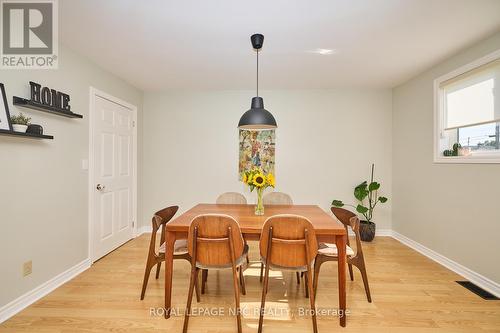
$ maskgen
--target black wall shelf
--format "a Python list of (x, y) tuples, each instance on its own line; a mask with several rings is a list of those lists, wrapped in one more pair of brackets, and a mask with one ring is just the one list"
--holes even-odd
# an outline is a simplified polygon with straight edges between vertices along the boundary
[(43, 135), (31, 133), (15, 132), (17, 131), (10, 130), (0, 129), (0, 135), (15, 136), (30, 138), (37, 139), (53, 139), (54, 137), (50, 135)]
[(83, 118), (83, 115), (78, 114), (61, 109), (34, 102), (30, 100), (15, 96), (13, 98), (13, 105), (24, 107), (53, 114), (71, 118)]

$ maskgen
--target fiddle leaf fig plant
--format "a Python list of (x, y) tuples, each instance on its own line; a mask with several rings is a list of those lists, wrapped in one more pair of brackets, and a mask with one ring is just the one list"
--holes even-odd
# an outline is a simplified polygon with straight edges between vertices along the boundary
[(354, 188), (354, 197), (360, 202), (356, 205), (343, 203), (343, 201), (339, 200), (332, 200), (332, 206), (338, 207), (349, 206), (354, 208), (359, 214), (363, 215), (367, 222), (372, 222), (374, 210), (378, 203), (386, 203), (388, 200), (388, 198), (383, 196), (379, 196), (378, 192), (381, 186), (381, 184), (373, 180), (374, 166), (372, 163), (371, 179), (369, 184), (366, 180)]

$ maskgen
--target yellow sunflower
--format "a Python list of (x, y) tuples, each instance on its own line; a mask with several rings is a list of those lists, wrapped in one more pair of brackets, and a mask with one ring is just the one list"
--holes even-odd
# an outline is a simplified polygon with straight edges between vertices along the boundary
[(242, 181), (243, 183), (247, 183), (247, 176), (245, 172), (242, 177)]
[(266, 178), (263, 174), (259, 173), (258, 173), (254, 175), (253, 180), (253, 185), (259, 188), (264, 186), (266, 182)]
[(270, 172), (267, 176), (267, 182), (268, 182), (270, 186), (275, 187), (275, 178), (273, 174), (271, 173)]

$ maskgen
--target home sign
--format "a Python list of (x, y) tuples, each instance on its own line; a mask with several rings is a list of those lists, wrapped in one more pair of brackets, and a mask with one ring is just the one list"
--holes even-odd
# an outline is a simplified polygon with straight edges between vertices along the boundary
[(37, 103), (59, 109), (62, 111), (71, 112), (71, 108), (69, 104), (70, 99), (69, 95), (62, 92), (51, 89), (47, 87), (43, 87), (39, 84), (31, 81), (29, 82), (31, 89), (31, 102)]

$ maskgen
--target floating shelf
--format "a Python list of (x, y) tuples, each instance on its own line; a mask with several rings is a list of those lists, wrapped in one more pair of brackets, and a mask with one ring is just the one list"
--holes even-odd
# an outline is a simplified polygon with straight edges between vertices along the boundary
[(0, 135), (14, 136), (18, 136), (23, 137), (37, 139), (53, 139), (54, 137), (50, 135), (43, 135), (31, 133), (15, 132), (17, 131), (10, 130), (0, 129)]
[(37, 103), (27, 99), (15, 96), (13, 98), (13, 103), (14, 105), (28, 108), (49, 113), (51, 114), (58, 115), (71, 118), (83, 118), (83, 115), (78, 114), (61, 109), (39, 103)]

